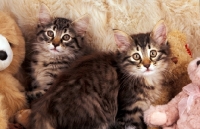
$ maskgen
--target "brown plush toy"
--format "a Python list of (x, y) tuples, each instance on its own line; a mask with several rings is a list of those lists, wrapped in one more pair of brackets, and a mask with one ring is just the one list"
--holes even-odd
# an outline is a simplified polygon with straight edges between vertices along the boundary
[[(192, 60), (190, 51), (189, 50), (187, 46), (187, 41), (186, 36), (185, 34), (178, 31), (172, 31), (168, 34), (167, 39), (168, 37), (168, 43), (170, 44), (171, 48), (171, 62), (168, 71), (169, 72), (165, 74), (166, 77), (165, 84), (163, 87), (162, 96), (159, 97), (161, 98), (152, 105), (154, 105), (165, 104), (175, 96), (182, 90), (182, 87), (191, 82), (187, 73), (187, 67), (190, 61)], [(158, 129), (158, 127), (150, 127), (147, 129)]]
[(170, 31), (168, 38), (168, 42), (170, 43), (172, 52), (172, 61), (171, 65), (169, 69), (169, 73), (171, 73), (166, 76), (166, 82), (169, 86), (170, 92), (168, 93), (172, 95), (170, 96), (169, 94), (170, 99), (174, 97), (176, 95), (182, 90), (182, 86), (183, 86), (191, 82), (191, 80), (190, 80), (187, 72), (187, 68), (190, 61), (192, 60), (191, 53), (189, 50), (187, 41), (186, 36), (185, 34), (178, 31), (172, 31), (171, 33)]
[(13, 117), (16, 112), (26, 107), (26, 100), (24, 94), (22, 93), (24, 89), (17, 79), (15, 77), (16, 73), (17, 74), (25, 55), (25, 43), (21, 31), (15, 21), (7, 14), (3, 12), (0, 12), (0, 128), (3, 129), (8, 129), (9, 122), (13, 122)]

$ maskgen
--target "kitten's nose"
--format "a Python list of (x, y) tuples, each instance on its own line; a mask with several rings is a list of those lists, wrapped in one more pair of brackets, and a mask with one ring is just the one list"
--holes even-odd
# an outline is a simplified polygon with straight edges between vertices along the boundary
[(145, 67), (148, 69), (150, 66), (150, 64), (144, 64), (144, 68)]
[(55, 48), (58, 46), (60, 45), (57, 43), (52, 43)]
[(197, 62), (197, 67), (200, 63), (200, 60), (198, 61)]
[(1, 50), (0, 53), (0, 60), (6, 60), (8, 56), (6, 52)]

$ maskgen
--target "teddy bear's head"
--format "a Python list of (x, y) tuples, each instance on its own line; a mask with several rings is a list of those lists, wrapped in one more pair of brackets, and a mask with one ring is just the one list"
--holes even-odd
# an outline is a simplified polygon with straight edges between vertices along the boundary
[(0, 58), (2, 58), (0, 64), (0, 73), (9, 73), (13, 75), (15, 75), (18, 71), (24, 59), (25, 53), (25, 42), (21, 31), (19, 27), (13, 18), (8, 14), (0, 11), (0, 51)]
[(195, 59), (189, 63), (188, 67), (187, 71), (188, 69), (188, 74), (193, 84), (198, 85), (196, 86), (200, 86), (200, 57), (199, 57)]

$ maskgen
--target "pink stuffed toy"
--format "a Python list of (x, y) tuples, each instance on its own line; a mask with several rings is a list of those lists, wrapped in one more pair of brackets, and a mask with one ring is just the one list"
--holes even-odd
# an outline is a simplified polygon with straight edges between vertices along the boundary
[(183, 87), (182, 91), (169, 102), (168, 104), (164, 105), (151, 106), (149, 109), (144, 112), (144, 119), (146, 123), (150, 126), (161, 126), (165, 129), (200, 129), (200, 58), (198, 57), (189, 63), (188, 68), (188, 74), (192, 82), (189, 84)]

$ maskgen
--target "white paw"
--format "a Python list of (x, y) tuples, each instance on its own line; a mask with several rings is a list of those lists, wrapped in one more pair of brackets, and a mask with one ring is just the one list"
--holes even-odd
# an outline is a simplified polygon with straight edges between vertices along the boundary
[(134, 126), (125, 126), (125, 129), (136, 129), (136, 127)]
[(167, 117), (165, 113), (160, 112), (156, 112), (151, 115), (150, 123), (153, 125), (164, 125), (167, 121)]

